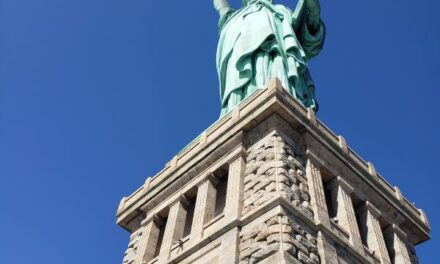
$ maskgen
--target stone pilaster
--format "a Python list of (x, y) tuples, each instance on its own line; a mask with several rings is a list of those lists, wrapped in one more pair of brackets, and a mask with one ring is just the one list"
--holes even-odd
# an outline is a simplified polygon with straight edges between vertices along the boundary
[[(307, 162), (306, 170), (307, 178), (310, 187), (311, 205), (314, 212), (314, 220), (317, 225), (321, 224), (329, 229), (331, 228), (330, 224), (330, 220), (325, 196), (323, 183), (320, 169), (316, 167), (310, 159)], [(337, 263), (337, 253), (333, 244), (329, 238), (324, 234), (322, 232), (318, 232), (317, 240), (322, 264), (330, 264)]]
[(387, 241), (390, 252), (394, 257), (393, 263), (406, 264), (411, 264), (411, 260), (409, 255), (408, 248), (405, 243), (407, 236), (399, 227), (394, 224), (393, 224), (384, 230)]
[(160, 252), (160, 256), (161, 262), (166, 261), (169, 257), (172, 244), (178, 239), (182, 238), (184, 230), (185, 224), (186, 215), (187, 213), (184, 207), (183, 202), (183, 198), (180, 198), (171, 206), (166, 225), (165, 230), (162, 246)]
[(134, 264), (143, 264), (154, 258), (155, 252), (160, 230), (159, 229), (152, 219), (142, 227), (142, 234), (139, 240), (137, 253), (136, 258)]
[(196, 201), (194, 212), (194, 216), (192, 225), (191, 238), (190, 238), (193, 243), (198, 242), (203, 236), (204, 225), (208, 220), (213, 218), (215, 213), (215, 208), (216, 190), (214, 184), (210, 178), (208, 178), (198, 186), (197, 196)]
[(317, 240), (317, 244), (321, 258), (321, 264), (338, 264), (338, 258), (336, 250), (334, 244), (331, 239), (328, 238), (323, 232), (319, 231), (318, 233)]
[(360, 252), (363, 252), (363, 245), (360, 234), (352, 201), (350, 194), (355, 190), (351, 186), (340, 177), (339, 176), (331, 183), (331, 195), (335, 205), (336, 205), (336, 217), (339, 226), (348, 231), (349, 237), (350, 242), (354, 248)]
[(230, 164), (229, 169), (227, 188), (226, 202), (224, 214), (227, 221), (231, 221), (240, 218), (241, 214), (243, 194), (244, 189), (243, 185), (243, 181), (245, 170), (245, 166), (246, 166), (244, 158), (240, 156), (234, 161)]
[(315, 167), (310, 158), (307, 162), (306, 172), (308, 181), (310, 188), (311, 203), (314, 213), (314, 217), (316, 224), (322, 224), (330, 229), (330, 221), (329, 216), (324, 190), (321, 173), (319, 168)]
[(222, 240), (220, 248), (220, 254), (219, 259), (217, 263), (220, 264), (227, 264), (238, 263), (239, 255), (238, 247), (239, 239), (239, 228), (237, 227), (230, 230), (224, 234)]
[(360, 215), (361, 222), (365, 225), (364, 232), (367, 234), (363, 234), (366, 239), (367, 247), (374, 252), (374, 255), (378, 257), (383, 264), (391, 264), (391, 262), (386, 246), (383, 234), (378, 219), (381, 214), (379, 210), (373, 206), (370, 202), (366, 202), (365, 206), (362, 209)]

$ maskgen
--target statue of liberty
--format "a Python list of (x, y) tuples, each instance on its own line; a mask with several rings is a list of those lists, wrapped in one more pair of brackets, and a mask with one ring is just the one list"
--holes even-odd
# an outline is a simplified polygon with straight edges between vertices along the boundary
[(285, 6), (272, 4), (272, 0), (244, 0), (243, 6), (237, 10), (232, 10), (227, 0), (213, 0), (216, 9), (220, 15), (219, 27), (220, 31), (220, 37), (218, 45), (216, 62), (219, 78), (221, 102), (222, 106), (221, 115), (228, 113), (242, 101), (258, 89), (262, 89), (266, 87), (270, 79), (278, 78), (286, 90), (290, 94), (306, 107), (310, 107), (317, 112), (318, 104), (315, 98), (315, 88), (307, 66), (307, 61), (318, 54), (322, 49), (325, 37), (325, 27), (320, 18), (320, 5), (319, 0), (299, 0), (295, 11), (293, 12)]

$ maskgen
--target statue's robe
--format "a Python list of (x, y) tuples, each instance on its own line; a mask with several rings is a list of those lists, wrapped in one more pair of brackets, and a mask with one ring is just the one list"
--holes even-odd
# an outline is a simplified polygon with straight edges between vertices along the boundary
[(269, 80), (273, 78), (278, 78), (289, 93), (306, 107), (310, 107), (317, 110), (318, 106), (315, 96), (315, 88), (308, 69), (307, 60), (318, 54), (322, 48), (325, 37), (325, 28), (322, 22), (318, 31), (312, 35), (305, 22), (298, 22), (294, 19), (292, 11), (281, 5), (274, 5), (268, 0), (253, 0), (238, 10), (229, 12), (220, 19), (220, 37), (218, 46), (216, 63), (219, 77), (222, 108), (222, 115), (229, 112), (243, 100), (257, 90), (266, 87)]

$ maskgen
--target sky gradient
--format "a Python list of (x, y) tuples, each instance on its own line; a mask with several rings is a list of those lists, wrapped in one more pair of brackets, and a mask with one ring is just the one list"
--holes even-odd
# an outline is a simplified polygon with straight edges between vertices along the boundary
[[(147, 177), (156, 174), (176, 153), (217, 119), (220, 111), (218, 85), (215, 64), (218, 18), (210, 1), (94, 0), (0, 0), (0, 263), (23, 264), (27, 263), (64, 264), (92, 263), (115, 264), (120, 263), (130, 235), (115, 224), (115, 213), (121, 197), (128, 195), (141, 185)], [(440, 76), (440, 2), (436, 0), (382, 0), (356, 1), (322, 1), (322, 15), (327, 27), (327, 39), (323, 53), (309, 64), (315, 81), (320, 108), (318, 115), (333, 131), (344, 136), (349, 144), (365, 159), (373, 162), (380, 173), (391, 183), (398, 186), (406, 197), (425, 210), (433, 228), (433, 239), (417, 248), (421, 263), (437, 263), (440, 233), (437, 226), (440, 220), (439, 187), (440, 111), (438, 107)], [(240, 4), (237, 0), (230, 2), (236, 7)], [(277, 1), (291, 6), (291, 1)]]

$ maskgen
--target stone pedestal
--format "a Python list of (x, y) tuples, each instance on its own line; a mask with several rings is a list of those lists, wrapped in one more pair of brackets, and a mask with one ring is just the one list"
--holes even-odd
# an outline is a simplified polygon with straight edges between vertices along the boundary
[(179, 153), (156, 175), (147, 179), (144, 185), (129, 196), (122, 199), (117, 214), (117, 223), (132, 234), (123, 262), (133, 264), (174, 263), (221, 264), (282, 263), (330, 264), (337, 263), (417, 263), (414, 246), (429, 239), (430, 227), (425, 214), (406, 200), (399, 190), (391, 185), (377, 172), (372, 163), (363, 161), (348, 145), (344, 137), (336, 135), (319, 120), (311, 110), (305, 109), (286, 93), (277, 80), (272, 80), (267, 89), (260, 90), (244, 101), (231, 113), (216, 122)]

